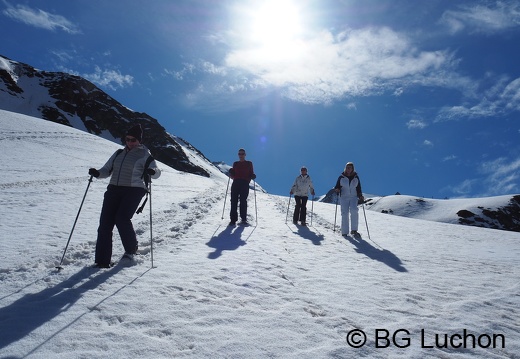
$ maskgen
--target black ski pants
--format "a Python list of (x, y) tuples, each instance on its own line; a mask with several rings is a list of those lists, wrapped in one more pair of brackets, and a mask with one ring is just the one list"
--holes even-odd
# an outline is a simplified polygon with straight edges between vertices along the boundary
[(293, 222), (295, 222), (299, 221), (303, 224), (306, 223), (306, 211), (307, 213), (306, 204), (307, 204), (308, 196), (294, 196), (296, 204), (295, 207), (293, 215)]
[(142, 198), (146, 192), (145, 188), (133, 187), (128, 187), (109, 185), (104, 195), (104, 199), (99, 223), (95, 257), (95, 263), (102, 265), (110, 264), (112, 253), (112, 238), (114, 225), (117, 227), (125, 252), (130, 253), (135, 253), (137, 249), (138, 243), (135, 231), (132, 224), (131, 219), (136, 211)]
[(231, 188), (231, 201), (230, 218), (231, 222), (237, 222), (238, 218), (238, 204), (240, 201), (240, 216), (242, 221), (247, 221), (247, 200), (249, 192), (249, 181), (242, 179), (234, 179)]

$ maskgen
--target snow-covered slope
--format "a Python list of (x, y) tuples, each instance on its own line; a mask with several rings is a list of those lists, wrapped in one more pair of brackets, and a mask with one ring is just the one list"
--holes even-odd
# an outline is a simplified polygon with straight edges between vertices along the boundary
[[(335, 205), (324, 203), (309, 203), (313, 226), (297, 227), (286, 221), (289, 198), (258, 192), (249, 194), (250, 227), (227, 227), (229, 201), (222, 216), (227, 180), (226, 176), (202, 177), (164, 167), (163, 176), (152, 183), (152, 200), (142, 214), (133, 216), (140, 243), (140, 254), (134, 266), (120, 264), (108, 270), (91, 269), (96, 233), (106, 180), (94, 180), (86, 193), (89, 167), (102, 165), (118, 145), (71, 128), (0, 111), (0, 202), (0, 358), (398, 358), (519, 358), (520, 348), (519, 308), (520, 304), (520, 237), (519, 233), (433, 222), (365, 211), (370, 237), (361, 210), (360, 223), (361, 240), (346, 239), (333, 232)], [(59, 263), (82, 199), (87, 194), (64, 261), (64, 269), (58, 273), (54, 267)], [(114, 234), (114, 260), (123, 252), (116, 230)], [(362, 332), (366, 334), (367, 341), (360, 349), (348, 345), (362, 340)], [(151, 239), (155, 266), (151, 268)], [(154, 229), (150, 234), (150, 212)]]
[(520, 233), (520, 195), (507, 195), (484, 198), (472, 198), (444, 200), (423, 198), (405, 195), (393, 195), (395, 196), (377, 197), (372, 197), (367, 206), (371, 210), (400, 216), (454, 224), (463, 224), (487, 228), (512, 230)]
[[(454, 224), (458, 224), (520, 232), (520, 194), (505, 195), (488, 198), (472, 198), (445, 200), (431, 199), (421, 197), (405, 195), (381, 196), (364, 193), (367, 209), (379, 212), (412, 218), (423, 219), (439, 222)], [(334, 190), (330, 190), (326, 195), (316, 200), (336, 204), (338, 198)]]

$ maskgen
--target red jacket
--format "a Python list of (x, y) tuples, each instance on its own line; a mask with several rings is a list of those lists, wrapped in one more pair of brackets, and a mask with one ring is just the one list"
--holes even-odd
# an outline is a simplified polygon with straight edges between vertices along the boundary
[(237, 161), (232, 164), (234, 165), (233, 166), (232, 171), (230, 171), (230, 177), (233, 179), (241, 179), (249, 181), (254, 178), (254, 174), (253, 165), (251, 161)]

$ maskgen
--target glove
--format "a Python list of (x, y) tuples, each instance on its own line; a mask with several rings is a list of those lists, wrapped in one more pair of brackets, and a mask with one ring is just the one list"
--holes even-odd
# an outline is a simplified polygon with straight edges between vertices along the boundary
[(294, 194), (293, 193), (293, 191), (290, 191), (290, 195)]
[(363, 204), (365, 201), (363, 196), (360, 196), (358, 199), (358, 204)]
[(252, 174), (251, 177), (251, 179), (254, 179), (252, 180), (256, 179), (256, 174)]
[(147, 173), (145, 174), (151, 175), (149, 176), (155, 175), (156, 171), (155, 170), (151, 168), (147, 168), (145, 172)]
[(230, 175), (233, 176), (234, 176), (235, 172), (234, 168), (231, 168), (229, 171)]
[(311, 191), (311, 195), (314, 196), (315, 194), (315, 192), (313, 191)]
[(88, 174), (97, 178), (98, 177), (100, 176), (100, 172), (94, 168), (90, 168)]

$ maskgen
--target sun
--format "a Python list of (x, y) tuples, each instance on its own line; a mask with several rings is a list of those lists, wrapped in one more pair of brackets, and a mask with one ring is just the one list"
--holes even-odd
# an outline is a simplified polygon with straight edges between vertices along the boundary
[(250, 5), (241, 15), (242, 28), (240, 34), (244, 45), (255, 52), (259, 56), (273, 60), (297, 56), (298, 51), (298, 47), (301, 42), (304, 30), (302, 16), (302, 11), (297, 2), (290, 0), (267, 0), (265, 1), (253, 1)]
[(299, 10), (294, 3), (288, 0), (272, 0), (261, 5), (255, 12), (251, 25), (251, 39), (258, 42), (261, 45), (266, 46), (272, 43), (285, 43), (289, 41), (295, 40), (302, 30), (299, 15)]

